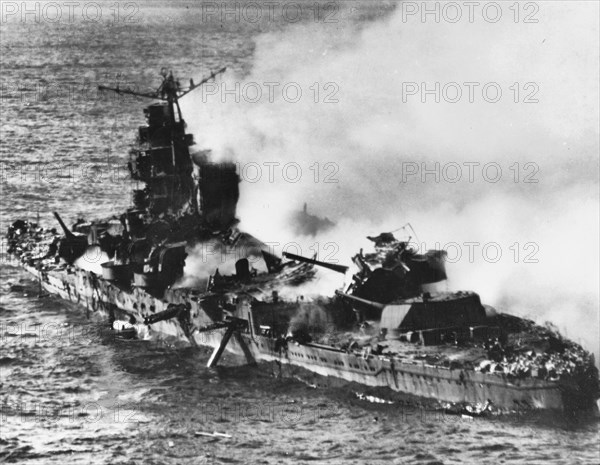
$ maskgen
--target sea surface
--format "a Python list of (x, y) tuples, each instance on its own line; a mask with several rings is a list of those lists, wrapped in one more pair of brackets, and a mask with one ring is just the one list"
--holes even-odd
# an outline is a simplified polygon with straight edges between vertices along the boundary
[[(221, 367), (206, 369), (209, 350), (155, 341), (128, 341), (115, 338), (96, 314), (41, 292), (38, 285), (3, 254), (0, 289), (0, 462), (34, 464), (278, 464), (282, 463), (375, 464), (453, 464), (470, 463), (563, 464), (600, 463), (598, 422), (575, 423), (563, 418), (474, 419), (359, 399), (354, 391), (336, 388), (315, 388), (297, 379), (292, 371), (281, 376), (269, 369), (243, 367), (238, 359), (226, 354)], [(146, 90), (158, 87), (160, 69), (167, 66), (181, 76), (196, 78), (225, 64), (241, 76), (251, 71), (256, 40), (263, 34), (294, 26), (280, 14), (255, 22), (206, 18), (199, 2), (161, 5), (148, 2), (100, 2), (102, 19), (83, 21), (85, 2), (77, 3), (70, 19), (67, 6), (59, 2), (63, 15), (58, 22), (51, 6), (36, 15), (3, 17), (0, 27), (1, 80), (1, 231), (18, 217), (52, 224), (51, 211), (59, 211), (69, 225), (80, 216), (91, 218), (113, 215), (131, 206), (131, 183), (126, 179), (124, 167), (137, 126), (143, 123), (144, 99), (98, 93), (95, 86), (102, 84)], [(395, 5), (386, 3), (344, 2), (338, 4), (336, 29), (358, 30), (371, 22), (384, 20)], [(315, 10), (305, 9), (299, 22), (314, 21)], [(91, 19), (95, 10), (85, 10)]]

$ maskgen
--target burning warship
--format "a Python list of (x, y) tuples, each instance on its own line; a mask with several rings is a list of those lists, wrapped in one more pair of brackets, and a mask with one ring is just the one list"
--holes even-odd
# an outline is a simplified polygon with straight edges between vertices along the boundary
[[(23, 220), (14, 221), (7, 234), (8, 250), (45, 290), (107, 317), (114, 331), (139, 337), (172, 338), (214, 348), (207, 366), (216, 366), (225, 349), (246, 358), (247, 363), (266, 363), (278, 367), (296, 367), (314, 375), (319, 384), (352, 386), (435, 403), (446, 409), (463, 409), (475, 413), (533, 410), (594, 411), (600, 393), (598, 373), (593, 356), (549, 327), (541, 327), (530, 321), (501, 313), (481, 303), (479, 295), (471, 291), (447, 292), (438, 290), (446, 278), (443, 251), (418, 252), (408, 240), (399, 240), (390, 232), (371, 237), (375, 252), (356, 254), (352, 260), (357, 270), (348, 287), (317, 299), (285, 298), (283, 290), (311, 281), (318, 270), (347, 274), (349, 267), (287, 253), (282, 258), (270, 252), (261, 241), (239, 230), (236, 215), (240, 179), (232, 162), (211, 162), (209, 151), (193, 151), (194, 139), (187, 131), (178, 100), (223, 72), (225, 67), (198, 83), (183, 87), (171, 72), (162, 72), (163, 81), (157, 91), (145, 93), (105, 86), (100, 89), (156, 100), (144, 109), (146, 124), (139, 127), (136, 146), (130, 150), (129, 173), (145, 187), (133, 191), (133, 206), (119, 216), (91, 222), (80, 220), (70, 228), (54, 213), (62, 232)], [(199, 248), (220, 257), (218, 266), (209, 260), (202, 264), (205, 273), (189, 285), (180, 285), (188, 254)], [(85, 262), (95, 261), (104, 256), (100, 269), (91, 271)]]

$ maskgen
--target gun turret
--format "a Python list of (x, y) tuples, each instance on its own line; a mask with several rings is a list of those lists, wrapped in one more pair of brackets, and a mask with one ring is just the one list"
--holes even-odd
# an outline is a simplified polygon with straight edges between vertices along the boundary
[(328, 263), (316, 260), (293, 254), (287, 252), (283, 252), (283, 255), (287, 258), (298, 261), (312, 264), (316, 265), (335, 271), (339, 273), (345, 274), (349, 267), (346, 266)]
[(353, 296), (342, 292), (336, 289), (335, 294), (341, 297), (358, 303), (363, 304), (373, 309), (381, 311), (387, 306), (384, 304)]
[(52, 212), (59, 223), (65, 235), (60, 241), (58, 249), (58, 253), (60, 257), (70, 264), (71, 264), (79, 257), (84, 254), (88, 246), (87, 236), (81, 235), (76, 235), (69, 230), (57, 212)]

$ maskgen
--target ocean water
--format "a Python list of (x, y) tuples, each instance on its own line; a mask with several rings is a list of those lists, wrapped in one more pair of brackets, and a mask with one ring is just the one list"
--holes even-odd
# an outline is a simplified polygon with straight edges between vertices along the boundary
[[(598, 422), (573, 423), (562, 418), (471, 419), (392, 404), (377, 404), (358, 399), (355, 392), (337, 388), (313, 388), (295, 377), (293, 369), (280, 376), (269, 368), (244, 368), (238, 359), (226, 354), (221, 367), (206, 369), (209, 350), (152, 341), (127, 341), (114, 338), (103, 320), (82, 308), (40, 293), (39, 286), (2, 253), (0, 293), (0, 460), (7, 463), (164, 464), (394, 463), (435, 464), (484, 463), (600, 463)], [(40, 2), (39, 23), (34, 15), (2, 17), (0, 36), (2, 203), (1, 231), (18, 217), (52, 224), (51, 211), (59, 211), (69, 225), (79, 216), (90, 218), (111, 215), (131, 206), (131, 183), (126, 179), (123, 167), (146, 101), (140, 98), (99, 94), (94, 88), (99, 84), (155, 89), (161, 67), (173, 68), (179, 75), (194, 78), (226, 64), (240, 76), (252, 70), (256, 39), (270, 31), (285, 31), (292, 24), (276, 10), (272, 19), (255, 22), (206, 18), (200, 3), (181, 3), (163, 7), (157, 2), (106, 3), (99, 3), (102, 19), (83, 21), (85, 2), (76, 6), (71, 20), (66, 5), (60, 21)], [(357, 30), (373, 21), (384, 21), (395, 5), (386, 3), (346, 2), (338, 4), (336, 30)], [(314, 21), (315, 10), (304, 9), (300, 22)]]

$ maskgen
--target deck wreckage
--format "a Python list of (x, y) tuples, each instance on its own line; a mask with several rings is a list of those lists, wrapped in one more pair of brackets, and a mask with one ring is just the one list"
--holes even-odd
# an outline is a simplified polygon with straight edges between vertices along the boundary
[[(172, 337), (215, 348), (207, 364), (214, 367), (226, 349), (245, 357), (249, 363), (265, 362), (302, 367), (323, 383), (358, 383), (363, 388), (437, 403), (442, 407), (479, 413), (537, 409), (583, 411), (595, 410), (600, 388), (593, 356), (555, 331), (484, 306), (475, 292), (436, 292), (436, 284), (446, 279), (443, 251), (431, 251), (421, 254), (389, 232), (370, 238), (376, 251), (352, 257), (357, 270), (347, 288), (315, 300), (283, 299), (285, 289), (313, 280), (319, 266), (330, 272), (348, 273), (348, 267), (290, 254), (279, 257), (269, 252), (261, 241), (237, 229), (236, 209), (239, 179), (234, 163), (212, 163), (209, 151), (192, 151), (194, 138), (187, 133), (178, 99), (223, 72), (225, 68), (184, 89), (171, 73), (163, 72), (163, 82), (156, 92), (142, 93), (125, 89), (100, 87), (122, 94), (131, 94), (159, 101), (145, 108), (146, 124), (139, 128), (136, 147), (130, 151), (129, 170), (132, 178), (146, 186), (133, 192), (133, 206), (119, 216), (99, 221), (79, 221), (69, 229), (55, 212), (63, 233), (26, 221), (14, 221), (7, 234), (9, 252), (18, 258), (27, 271), (36, 276), (46, 291), (108, 316), (111, 323), (129, 319), (129, 331), (142, 328), (154, 337)], [(199, 246), (219, 251), (230, 261), (215, 269), (208, 262), (192, 286), (175, 286), (183, 277), (187, 254)], [(99, 271), (85, 266), (89, 257), (107, 256)], [(260, 262), (262, 271), (251, 266)]]

